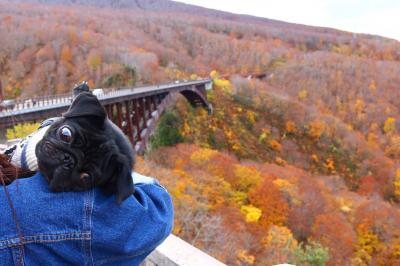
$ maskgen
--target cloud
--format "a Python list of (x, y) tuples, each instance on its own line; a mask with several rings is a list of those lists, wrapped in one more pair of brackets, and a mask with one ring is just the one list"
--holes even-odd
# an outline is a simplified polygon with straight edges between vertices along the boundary
[(346, 19), (337, 20), (335, 23), (336, 27), (347, 30), (360, 33), (364, 33), (375, 34), (400, 40), (400, 29), (398, 25), (399, 10), (393, 9), (384, 9), (379, 11), (371, 12), (367, 12), (357, 17), (350, 18)]
[(294, 0), (233, 0), (229, 1), (223, 0), (180, 0), (182, 2), (240, 14), (246, 14), (296, 23), (309, 25), (330, 27), (353, 32), (376, 34), (400, 40), (400, 27), (397, 26), (399, 21), (398, 17), (400, 13), (400, 1), (394, 0)]

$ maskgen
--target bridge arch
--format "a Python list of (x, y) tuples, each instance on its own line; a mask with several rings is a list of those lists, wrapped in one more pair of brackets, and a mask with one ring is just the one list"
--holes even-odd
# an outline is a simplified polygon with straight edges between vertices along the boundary
[(191, 90), (193, 89), (189, 89), (187, 90), (183, 90), (179, 92), (188, 100), (188, 102), (194, 107), (202, 107), (206, 108), (210, 113), (212, 110), (211, 104), (208, 101), (205, 95), (205, 89), (204, 91), (197, 89)]

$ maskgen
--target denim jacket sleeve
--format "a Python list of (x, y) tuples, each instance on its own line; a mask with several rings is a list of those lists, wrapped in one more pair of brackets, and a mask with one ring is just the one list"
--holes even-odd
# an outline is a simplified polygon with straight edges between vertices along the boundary
[(42, 175), (38, 173), (33, 177), (19, 180), (8, 186), (7, 190), (13, 203), (20, 230), (23, 236), (23, 252), (20, 248), (21, 240), (16, 229), (16, 224), (3, 188), (0, 188), (0, 265), (16, 265), (21, 263), (21, 257), (26, 265), (137, 265), (168, 236), (172, 229), (173, 219), (173, 207), (171, 198), (166, 190), (152, 179), (134, 173), (135, 193), (120, 205), (116, 205), (114, 196), (105, 196), (99, 188), (81, 192), (52, 193)]
[(138, 258), (138, 262), (142, 260), (162, 242), (171, 233), (173, 220), (172, 203), (169, 194), (153, 179), (134, 173), (133, 177), (135, 185), (135, 191), (134, 195), (126, 200), (121, 204), (120, 208), (116, 208), (113, 197), (108, 198), (102, 193), (96, 193), (94, 202), (101, 202), (101, 204), (96, 204), (93, 209), (93, 220), (102, 222), (94, 223), (92, 228), (93, 238), (92, 244), (93, 250), (93, 258), (96, 264), (108, 264), (122, 265), (126, 262), (131, 262), (126, 265), (132, 265), (132, 261), (128, 258)]

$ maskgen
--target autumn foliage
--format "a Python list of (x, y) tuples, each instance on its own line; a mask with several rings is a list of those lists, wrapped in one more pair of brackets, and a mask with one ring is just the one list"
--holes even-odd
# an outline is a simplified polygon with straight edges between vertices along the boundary
[[(139, 159), (137, 170), (143, 173), (157, 176), (174, 197), (176, 215), (174, 233), (230, 265), (269, 265), (284, 261), (302, 264), (307, 264), (306, 257), (310, 265), (346, 265), (350, 263), (361, 265), (372, 263), (379, 263), (383, 265), (394, 265), (398, 258), (398, 239), (400, 220), (400, 214), (397, 208), (379, 199), (371, 200), (348, 190), (345, 184), (337, 178), (312, 175), (296, 167), (285, 167), (267, 163), (241, 162), (231, 155), (206, 148), (185, 144), (180, 144), (174, 147), (157, 149), (149, 154), (148, 160)], [(245, 187), (237, 181), (246, 178)], [(318, 264), (321, 259), (324, 264)]]
[[(152, 150), (136, 164), (137, 171), (157, 177), (173, 196), (176, 211), (174, 233), (230, 265), (270, 265), (287, 262), (299, 265), (400, 265), (400, 128), (400, 46), (397, 41), (378, 37), (241, 16), (201, 9), (168, 1), (83, 1), (85, 12), (69, 0), (62, 1), (65, 5), (56, 5), (61, 1), (21, 1), (0, 1), (0, 79), (6, 99), (68, 92), (77, 81), (87, 80), (92, 87), (122, 87), (211, 77), (214, 87), (207, 95), (215, 110), (212, 115), (202, 108), (193, 108), (182, 98), (163, 117), (152, 139)], [(29, 130), (19, 125), (8, 131), (13, 136)]]

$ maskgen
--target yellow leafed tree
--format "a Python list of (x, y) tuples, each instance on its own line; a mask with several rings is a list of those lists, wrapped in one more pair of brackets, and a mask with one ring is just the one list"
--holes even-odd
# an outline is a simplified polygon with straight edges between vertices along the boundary
[(262, 214), (262, 213), (261, 209), (257, 208), (252, 205), (244, 205), (241, 207), (241, 211), (245, 216), (245, 218), (246, 222), (250, 223), (251, 222), (257, 222), (260, 218)]
[(392, 117), (388, 117), (390, 118), (387, 118), (384, 124), (384, 125), (383, 129), (385, 133), (389, 133), (393, 131), (394, 131), (395, 127), (395, 125), (396, 119)]
[(399, 201), (400, 199), (400, 169), (397, 169), (396, 172), (394, 183), (394, 192), (395, 196)]
[(234, 172), (236, 179), (233, 185), (237, 190), (242, 191), (248, 191), (250, 187), (257, 185), (260, 181), (261, 180), (261, 176), (260, 174), (255, 168), (251, 167), (244, 166), (237, 164), (235, 167)]

